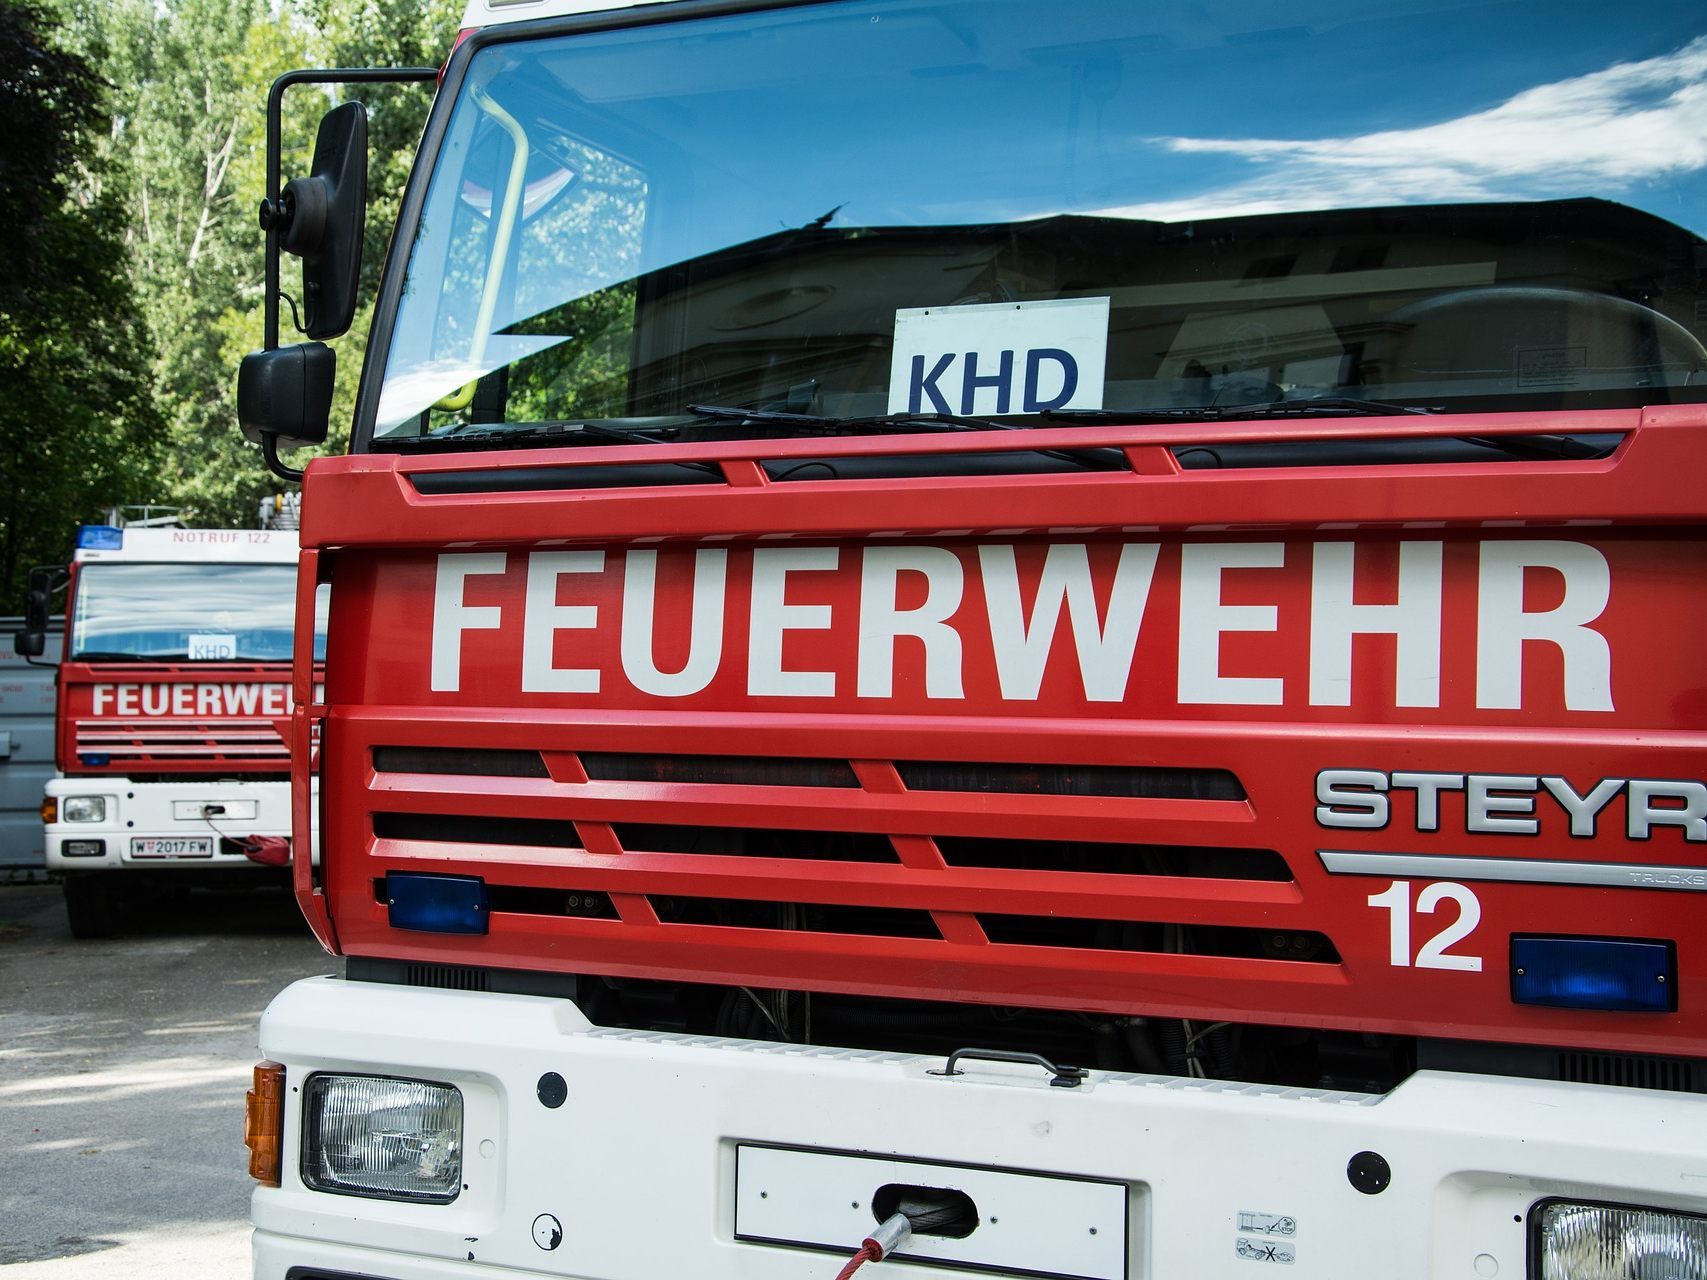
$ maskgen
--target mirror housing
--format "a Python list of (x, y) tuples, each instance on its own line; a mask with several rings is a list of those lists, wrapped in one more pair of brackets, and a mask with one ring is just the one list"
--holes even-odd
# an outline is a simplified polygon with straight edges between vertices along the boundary
[(248, 353), (241, 362), (238, 381), (237, 406), (239, 423), (245, 437), (255, 443), (261, 443), (270, 436), (278, 447), (291, 448), (322, 443), (327, 439), (335, 376), (335, 352), (322, 342), (308, 343)]
[(264, 229), (277, 229), (279, 247), (303, 260), (303, 329), (312, 340), (335, 338), (349, 331), (356, 309), (365, 222), (367, 170), (367, 115), (363, 103), (351, 101), (326, 112), (319, 125), (310, 176), (289, 181), (276, 202), (263, 202), (261, 221)]
[(65, 571), (55, 566), (31, 568), (27, 578), (24, 621), (23, 628), (12, 636), (14, 653), (26, 658), (39, 658), (45, 651), (46, 632), (50, 621), (51, 597), (57, 581)]

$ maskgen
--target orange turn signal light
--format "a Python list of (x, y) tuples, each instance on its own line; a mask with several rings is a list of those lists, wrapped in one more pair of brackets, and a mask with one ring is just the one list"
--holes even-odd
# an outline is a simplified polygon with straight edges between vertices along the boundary
[(253, 1087), (246, 1095), (244, 1143), (250, 1151), (249, 1170), (251, 1177), (268, 1186), (279, 1186), (281, 1178), (283, 1119), (284, 1065), (271, 1061), (263, 1061), (254, 1066)]
[(41, 802), (40, 809), (41, 821), (48, 826), (58, 822), (58, 802), (57, 797), (45, 796)]

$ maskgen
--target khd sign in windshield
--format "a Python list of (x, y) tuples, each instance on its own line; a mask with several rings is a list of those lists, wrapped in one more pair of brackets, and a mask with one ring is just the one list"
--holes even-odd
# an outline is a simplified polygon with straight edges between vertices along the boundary
[(1102, 408), (1110, 299), (1108, 297), (897, 310), (888, 409), (892, 413), (938, 413), (981, 416)]

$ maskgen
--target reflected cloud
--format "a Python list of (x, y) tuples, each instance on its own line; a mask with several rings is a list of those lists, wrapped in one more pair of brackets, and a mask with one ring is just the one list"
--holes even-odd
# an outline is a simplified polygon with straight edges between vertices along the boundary
[(1200, 196), (1121, 207), (1108, 214), (1170, 222), (1329, 208), (1534, 199), (1587, 195), (1613, 195), (1638, 183), (1707, 168), (1707, 37), (1700, 37), (1672, 53), (1530, 88), (1487, 110), (1422, 127), (1314, 140), (1165, 137), (1152, 142), (1175, 155), (1232, 155), (1260, 168), (1254, 177)]
[(472, 382), (496, 369), (572, 340), (575, 335), (517, 335), (499, 332), (488, 337), (479, 360), (442, 360), (416, 363), (403, 371), (390, 373), (386, 379), (377, 412), (377, 433), (381, 435), (416, 416), (445, 397), (456, 393)]

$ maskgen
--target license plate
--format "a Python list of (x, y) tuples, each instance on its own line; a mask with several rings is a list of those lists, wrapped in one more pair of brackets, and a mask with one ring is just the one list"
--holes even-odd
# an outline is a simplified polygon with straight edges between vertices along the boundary
[(144, 837), (131, 839), (131, 857), (144, 858), (211, 857), (213, 852), (212, 837)]

